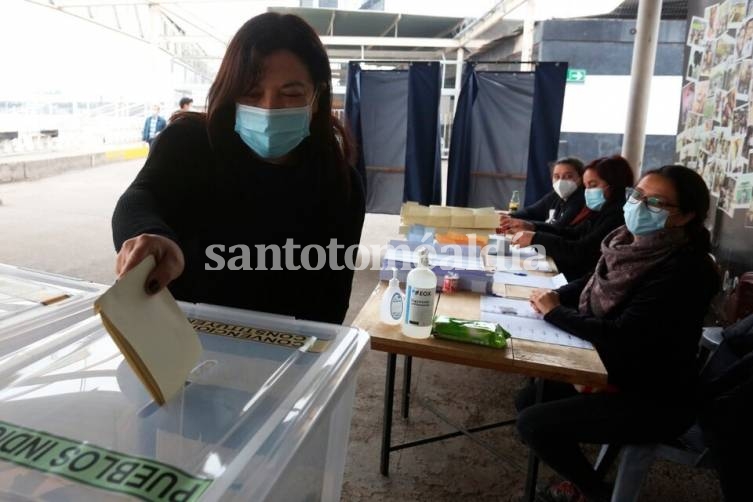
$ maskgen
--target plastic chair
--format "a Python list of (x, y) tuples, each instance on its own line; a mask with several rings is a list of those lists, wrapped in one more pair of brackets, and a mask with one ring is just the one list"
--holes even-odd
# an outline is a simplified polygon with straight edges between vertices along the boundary
[(684, 434), (675, 441), (671, 443), (636, 445), (628, 445), (622, 448), (617, 475), (613, 492), (611, 502), (634, 502), (638, 500), (642, 486), (652, 465), (656, 459), (663, 459), (679, 464), (702, 468), (714, 468), (703, 442), (701, 430), (698, 425), (694, 425)]
[[(681, 436), (672, 442), (662, 443), (625, 445), (621, 448), (615, 445), (603, 445), (594, 468), (603, 476), (615, 458), (619, 455), (618, 471), (612, 495), (611, 502), (634, 502), (638, 500), (643, 485), (650, 469), (656, 459), (662, 459), (688, 466), (703, 468), (713, 468), (708, 451), (704, 444), (701, 428), (696, 424)], [(723, 328), (711, 327), (703, 329), (703, 335), (699, 343), (699, 359), (707, 362), (723, 340)]]

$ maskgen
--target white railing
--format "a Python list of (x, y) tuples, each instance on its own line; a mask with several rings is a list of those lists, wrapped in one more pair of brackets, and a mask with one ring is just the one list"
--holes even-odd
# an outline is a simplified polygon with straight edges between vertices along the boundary
[(141, 141), (141, 133), (145, 119), (150, 113), (148, 105), (137, 103), (105, 103), (94, 107), (77, 109), (70, 107), (71, 113), (54, 113), (50, 104), (27, 103), (10, 111), (0, 112), (0, 133), (10, 133), (18, 136), (14, 138), (0, 139), (0, 156), (35, 153), (62, 152), (96, 149), (112, 145), (132, 143)]

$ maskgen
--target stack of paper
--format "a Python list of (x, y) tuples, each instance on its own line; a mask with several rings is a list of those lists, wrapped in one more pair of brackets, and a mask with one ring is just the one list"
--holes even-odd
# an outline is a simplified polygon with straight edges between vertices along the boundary
[(488, 234), (499, 226), (499, 217), (493, 207), (477, 208), (469, 208), (433, 205), (426, 207), (413, 202), (407, 202), (402, 205), (400, 214), (401, 218), (401, 229), (407, 229), (414, 225), (423, 225), (433, 227), (442, 233), (450, 230), (462, 233), (473, 233), (483, 231)]
[(538, 313), (533, 309), (528, 301), (504, 298), (494, 296), (484, 295), (480, 297), (480, 307), (482, 313), (511, 315), (536, 319), (543, 319), (542, 315)]
[(556, 289), (568, 283), (563, 273), (555, 276), (548, 276), (532, 275), (525, 272), (510, 272), (498, 271), (494, 273), (492, 290), (493, 294), (509, 298), (514, 298), (527, 300), (535, 289), (547, 289), (551, 290)]
[(502, 314), (489, 312), (481, 310), (481, 320), (497, 323), (510, 333), (513, 339), (519, 339), (553, 344), (586, 349), (593, 349), (592, 344), (568, 333), (548, 323), (542, 319), (533, 318), (523, 315)]

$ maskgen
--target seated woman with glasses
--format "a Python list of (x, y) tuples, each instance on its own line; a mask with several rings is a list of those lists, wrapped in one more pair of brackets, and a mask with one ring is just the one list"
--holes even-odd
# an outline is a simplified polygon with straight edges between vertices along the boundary
[(601, 392), (579, 393), (572, 385), (547, 381), (543, 383), (543, 403), (535, 404), (535, 389), (532, 385), (523, 390), (516, 401), (519, 411), (517, 426), (524, 441), (551, 467), (571, 482), (550, 487), (549, 495), (561, 500), (609, 500), (610, 488), (597, 476), (578, 443), (605, 444), (652, 443), (674, 438), (686, 430), (695, 418), (695, 397), (698, 368), (696, 356), (704, 318), (711, 300), (719, 286), (718, 272), (710, 255), (710, 236), (704, 225), (709, 206), (709, 192), (702, 178), (694, 171), (682, 166), (666, 166), (645, 174), (635, 189), (628, 189), (627, 201), (624, 205), (625, 224), (608, 235), (601, 244), (602, 255), (594, 273), (554, 291), (536, 291), (531, 297), (532, 306), (550, 323), (593, 344), (607, 370), (609, 386)]
[(524, 247), (532, 245), (540, 245), (544, 247), (547, 255), (553, 258), (561, 272), (571, 281), (591, 272), (600, 256), (600, 244), (604, 237), (616, 228), (624, 224), (622, 209), (624, 202), (625, 189), (633, 185), (633, 173), (628, 161), (619, 155), (595, 159), (585, 167), (583, 178), (585, 189), (585, 200), (588, 211), (584, 219), (574, 226), (561, 226), (542, 223), (536, 225), (535, 231), (525, 230), (517, 233), (513, 238), (512, 243)]
[(584, 165), (581, 160), (573, 157), (567, 157), (556, 160), (552, 166), (552, 182), (553, 190), (533, 204), (522, 209), (501, 217), (498, 233), (508, 233), (526, 230), (536, 230), (538, 224), (547, 223), (557, 226), (575, 225), (583, 219), (585, 203), (584, 197), (583, 178)]

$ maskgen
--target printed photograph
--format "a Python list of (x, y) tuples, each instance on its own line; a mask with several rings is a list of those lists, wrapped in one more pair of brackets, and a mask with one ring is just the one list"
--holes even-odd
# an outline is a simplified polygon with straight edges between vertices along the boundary
[(753, 202), (751, 202), (746, 213), (745, 220), (745, 227), (748, 228), (753, 228)]
[(742, 153), (743, 136), (733, 136), (730, 140), (729, 151), (728, 159), (729, 157), (733, 169), (738, 168), (737, 163), (742, 160), (740, 157)]
[(750, 58), (753, 53), (753, 17), (749, 17), (744, 21), (743, 25), (739, 30), (738, 36), (743, 36), (743, 47), (741, 56), (745, 58)]
[[(728, 35), (724, 35), (716, 40), (714, 44), (714, 55), (713, 64), (717, 65), (725, 63), (734, 59), (735, 39)], [(745, 44), (743, 47), (743, 54), (745, 54)], [(749, 56), (744, 56), (745, 57), (751, 57)]]
[(728, 0), (728, 27), (736, 26), (740, 24), (746, 16), (747, 4), (747, 0)]
[(737, 99), (743, 101), (748, 101), (748, 95), (751, 82), (751, 77), (753, 69), (753, 62), (749, 59), (745, 59), (737, 63), (737, 83), (736, 87), (737, 93)]
[(693, 46), (697, 46), (702, 44), (705, 38), (705, 34), (707, 26), (707, 21), (703, 18), (694, 16), (691, 21), (689, 30), (688, 35), (687, 44)]
[(746, 132), (744, 136), (742, 148), (742, 154), (745, 158), (749, 158), (751, 143), (753, 140), (753, 126), (746, 126)]
[(718, 157), (715, 164), (713, 174), (713, 178), (711, 190), (712, 194), (716, 196), (720, 196), (721, 189), (726, 177), (725, 170), (720, 164)]
[(720, 65), (715, 65), (711, 70), (709, 82), (709, 90), (714, 92), (722, 90), (730, 90), (728, 89), (724, 89), (724, 85), (725, 73), (727, 69), (727, 64), (722, 64)]
[(753, 174), (744, 174), (737, 177), (734, 195), (734, 208), (748, 208), (753, 200)]
[(733, 216), (736, 179), (730, 176), (726, 176), (720, 189), (718, 206), (731, 217)]
[(692, 134), (692, 137), (697, 138), (698, 136), (696, 133), (698, 128), (703, 128), (704, 119), (702, 115), (689, 112), (686, 117), (686, 125), (685, 130)]
[(692, 113), (695, 90), (695, 83), (691, 82), (683, 87), (681, 97), (680, 126), (680, 131), (691, 126), (686, 126), (690, 113)]
[(720, 2), (717, 12), (715, 23), (715, 36), (718, 37), (725, 33), (727, 31), (728, 27), (729, 1), (725, 1), (721, 3)]
[(699, 76), (701, 78), (707, 78), (710, 76), (711, 70), (713, 66), (713, 55), (714, 41), (707, 41), (702, 49), (703, 53)]
[(732, 132), (731, 130), (733, 136), (738, 135), (742, 138), (746, 133), (748, 113), (748, 105), (747, 103), (739, 107), (734, 110), (732, 126)]
[(731, 124), (735, 106), (736, 104), (736, 91), (733, 89), (726, 93), (722, 92), (721, 110), (719, 111), (720, 115), (720, 124), (723, 129), (731, 128)]
[(703, 48), (692, 48), (690, 53), (686, 77), (687, 79), (692, 81), (696, 81), (700, 78), (701, 74), (701, 70), (703, 58)]
[(717, 19), (718, 9), (718, 4), (714, 4), (704, 9), (704, 17), (707, 22), (706, 39), (711, 39), (716, 38)]

